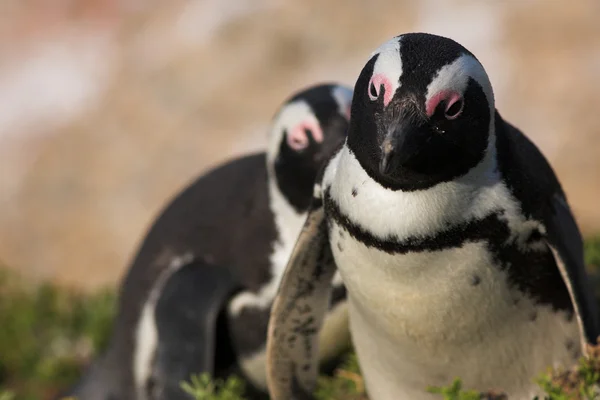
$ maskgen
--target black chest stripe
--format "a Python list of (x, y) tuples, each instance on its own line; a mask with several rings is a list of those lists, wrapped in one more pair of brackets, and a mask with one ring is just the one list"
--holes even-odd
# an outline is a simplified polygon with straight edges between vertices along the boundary
[(404, 254), (412, 252), (437, 251), (450, 248), (459, 247), (467, 242), (479, 241), (492, 237), (496, 237), (500, 240), (506, 240), (510, 234), (509, 229), (505, 222), (500, 220), (501, 212), (491, 214), (483, 219), (471, 221), (455, 225), (443, 231), (427, 236), (419, 237), (415, 236), (400, 240), (396, 235), (391, 235), (384, 239), (378, 238), (353, 221), (340, 210), (339, 206), (329, 193), (331, 189), (327, 188), (324, 196), (325, 210), (327, 217), (344, 227), (354, 239), (369, 247), (373, 247), (390, 254)]
[(501, 219), (503, 211), (493, 213), (480, 220), (469, 221), (452, 226), (445, 230), (434, 233), (430, 236), (415, 236), (400, 240), (397, 236), (391, 235), (385, 238), (378, 238), (353, 221), (341, 211), (336, 201), (331, 197), (329, 187), (324, 192), (324, 204), (327, 218), (342, 226), (356, 240), (368, 247), (375, 248), (389, 254), (402, 254), (444, 250), (461, 246), (467, 243), (484, 242), (493, 259), (494, 264), (508, 273), (509, 284), (528, 295), (539, 303), (551, 305), (553, 308), (572, 312), (573, 308), (565, 285), (550, 251), (521, 251), (515, 240), (510, 240), (510, 230), (506, 222)]

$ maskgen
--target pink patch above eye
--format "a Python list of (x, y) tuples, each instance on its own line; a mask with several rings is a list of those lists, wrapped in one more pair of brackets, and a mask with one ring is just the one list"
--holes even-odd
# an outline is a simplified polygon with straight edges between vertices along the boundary
[[(368, 86), (368, 90), (369, 98), (374, 101), (380, 96), (382, 88), (381, 89), (381, 85), (385, 91), (383, 102), (384, 106), (387, 106), (391, 100), (393, 95), (391, 82), (389, 80), (385, 75), (381, 74), (374, 74), (371, 79)], [(375, 90), (377, 96), (373, 96), (372, 91), (372, 86)]]
[(323, 133), (318, 125), (311, 121), (304, 121), (299, 124), (295, 126), (292, 130), (288, 132), (287, 137), (287, 142), (290, 147), (295, 150), (301, 150), (307, 147), (309, 143), (309, 139), (306, 131), (309, 130), (312, 134), (313, 139), (318, 143), (323, 142)]
[[(430, 98), (426, 105), (426, 112), (429, 117), (433, 115), (436, 109), (440, 102), (445, 101), (446, 103), (445, 112), (447, 112), (452, 105), (459, 101), (462, 101), (462, 98), (460, 94), (454, 91), (446, 90), (442, 90)], [(453, 119), (457, 117), (462, 111), (462, 105), (459, 112), (448, 118)]]

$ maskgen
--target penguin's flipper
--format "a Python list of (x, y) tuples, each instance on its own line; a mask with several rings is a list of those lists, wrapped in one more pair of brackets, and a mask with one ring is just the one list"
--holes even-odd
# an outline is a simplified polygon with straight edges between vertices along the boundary
[(217, 341), (227, 342), (228, 338), (217, 336), (218, 317), (226, 305), (227, 301), (236, 289), (236, 285), (228, 269), (222, 266), (215, 266), (197, 260), (178, 269), (165, 283), (155, 309), (155, 318), (158, 336), (158, 343), (154, 359), (151, 382), (148, 389), (149, 393), (156, 393), (157, 398), (173, 400), (192, 398), (181, 389), (181, 382), (190, 380), (191, 374), (215, 373), (214, 368), (216, 357), (220, 357), (220, 350), (217, 345)]
[(585, 265), (583, 257), (583, 239), (565, 198), (560, 194), (555, 194), (552, 199), (554, 214), (545, 218), (546, 240), (554, 256), (556, 263), (569, 292), (579, 326), (582, 344), (582, 351), (587, 355), (587, 344), (595, 344), (600, 332), (599, 316), (593, 292), (585, 270)]
[(275, 400), (311, 399), (318, 373), (318, 336), (330, 301), (331, 283), (336, 269), (330, 248), (322, 200), (314, 198), (307, 219), (297, 241), (288, 263), (274, 302), (269, 322), (267, 344), (267, 382), (271, 398)]
[(503, 161), (501, 168), (504, 172), (506, 181), (521, 200), (523, 210), (544, 226), (545, 230), (544, 238), (552, 253), (573, 305), (580, 331), (582, 351), (587, 354), (587, 343), (595, 344), (600, 331), (599, 316), (596, 303), (586, 270), (583, 255), (583, 240), (575, 219), (557, 177), (548, 161), (532, 141), (514, 126), (504, 121), (496, 111), (496, 122), (498, 134), (498, 152), (503, 154), (498, 159)]

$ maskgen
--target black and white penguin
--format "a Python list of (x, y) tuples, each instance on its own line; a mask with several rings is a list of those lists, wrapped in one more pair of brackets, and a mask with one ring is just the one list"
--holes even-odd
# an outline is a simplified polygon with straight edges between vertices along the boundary
[[(250, 393), (257, 397), (266, 396), (265, 344), (270, 308), (289, 256), (305, 220), (316, 175), (322, 164), (336, 148), (342, 144), (347, 132), (352, 89), (338, 84), (314, 85), (299, 92), (285, 102), (272, 121), (267, 152), (246, 156), (227, 163), (202, 176), (174, 198), (162, 212), (145, 237), (121, 286), (118, 314), (108, 349), (70, 394), (84, 400), (119, 400), (190, 399), (180, 388), (181, 382), (198, 373), (207, 372), (218, 378), (236, 372), (250, 382)], [(350, 344), (345, 301), (345, 290), (339, 278), (331, 300), (328, 324), (321, 338), (323, 346), (321, 356), (322, 361), (334, 360)]]
[(581, 235), (558, 180), (546, 159), (532, 142), (500, 116), (495, 107), (493, 90), (485, 69), (472, 53), (451, 39), (424, 33), (408, 33), (390, 40), (373, 53), (356, 81), (348, 137), (344, 146), (331, 157), (318, 180), (307, 220), (285, 271), (271, 314), (267, 352), (268, 386), (273, 400), (310, 399), (316, 376), (315, 355), (316, 338), (326, 310), (332, 276), (339, 271), (347, 290), (350, 331), (370, 400), (421, 400), (438, 398), (425, 390), (430, 386), (443, 386), (460, 376), (465, 387), (485, 391), (494, 389), (506, 392), (511, 400), (530, 400), (541, 393), (534, 380), (550, 366), (571, 366), (586, 350), (586, 343), (595, 343), (600, 330), (598, 315), (584, 266)]

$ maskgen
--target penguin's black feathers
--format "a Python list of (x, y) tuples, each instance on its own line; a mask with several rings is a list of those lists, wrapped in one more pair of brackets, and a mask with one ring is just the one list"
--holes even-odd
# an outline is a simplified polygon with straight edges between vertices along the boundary
[[(496, 126), (498, 163), (504, 182), (521, 205), (522, 211), (527, 217), (539, 221), (547, 232), (541, 234), (554, 255), (556, 265), (567, 288), (581, 328), (584, 341), (589, 344), (596, 344), (600, 330), (599, 316), (595, 299), (585, 272), (585, 265), (583, 257), (583, 241), (565, 194), (552, 167), (534, 143), (513, 125), (503, 120), (496, 110)], [(583, 351), (587, 351), (586, 345)]]
[[(87, 400), (143, 400), (188, 399), (179, 385), (193, 374), (208, 373), (217, 379), (234, 373), (247, 381), (246, 396), (256, 400), (265, 398), (265, 378), (264, 349), (270, 308), (287, 259), (304, 221), (311, 197), (315, 176), (325, 160), (346, 137), (352, 89), (338, 84), (326, 83), (311, 86), (299, 91), (285, 101), (270, 123), (267, 151), (237, 158), (222, 164), (193, 181), (161, 210), (141, 242), (120, 287), (117, 315), (107, 349), (92, 365), (81, 380), (68, 394)], [(323, 338), (328, 350), (322, 354), (324, 367), (339, 355), (349, 334), (345, 322), (345, 289), (337, 282), (331, 301), (331, 329)]]

